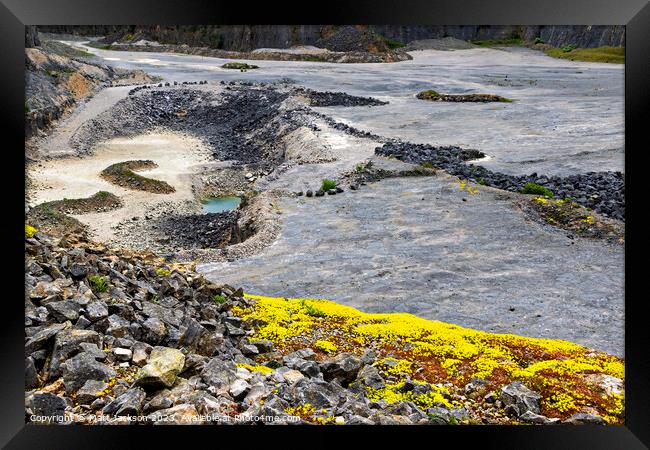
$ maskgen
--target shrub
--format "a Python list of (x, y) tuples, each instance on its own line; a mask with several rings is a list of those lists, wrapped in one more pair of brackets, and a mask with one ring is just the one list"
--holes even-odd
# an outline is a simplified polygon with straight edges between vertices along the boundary
[(567, 53), (572, 51), (576, 49), (577, 47), (577, 45), (573, 44), (569, 44), (562, 47), (561, 48), (563, 52)]
[(109, 284), (103, 276), (99, 275), (93, 275), (88, 278), (92, 290), (99, 293), (108, 291)]
[(25, 237), (28, 238), (33, 238), (35, 234), (36, 234), (38, 230), (36, 228), (26, 224), (25, 227)]
[(337, 182), (333, 180), (328, 179), (324, 179), (322, 180), (321, 189), (323, 191), (327, 191), (331, 189), (335, 189), (337, 185)]
[(218, 304), (224, 304), (227, 300), (228, 299), (224, 296), (219, 294), (215, 294), (213, 297), (213, 300)]
[(554, 193), (549, 189), (536, 183), (530, 182), (525, 185), (521, 191), (521, 193), (526, 194), (532, 194), (545, 196), (550, 198), (554, 198)]
[(536, 37), (534, 41), (534, 44), (544, 44), (544, 40), (539, 37)]

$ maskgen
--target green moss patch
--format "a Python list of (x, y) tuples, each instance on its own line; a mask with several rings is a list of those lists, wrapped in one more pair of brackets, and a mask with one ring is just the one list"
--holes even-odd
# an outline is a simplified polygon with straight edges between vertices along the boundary
[(489, 47), (512, 46), (523, 46), (524, 42), (522, 38), (513, 37), (515, 38), (497, 39), (475, 40), (470, 40), (469, 42), (475, 45), (483, 47)]
[(259, 66), (240, 62), (230, 62), (223, 64), (221, 67), (225, 69), (246, 70), (259, 68)]
[(566, 46), (562, 48), (550, 48), (545, 50), (546, 54), (553, 57), (575, 61), (596, 62), (624, 64), (625, 62), (625, 47), (615, 47), (607, 46), (592, 48), (577, 48), (573, 46)]
[(417, 94), (416, 98), (423, 100), (449, 102), (505, 102), (509, 103), (514, 101), (508, 98), (492, 94), (443, 94), (433, 90), (426, 90)]
[(131, 161), (127, 161), (114, 164), (105, 169), (101, 173), (101, 177), (112, 183), (129, 189), (146, 191), (148, 192), (164, 194), (175, 192), (174, 188), (164, 181), (148, 178), (137, 174), (133, 171), (151, 169), (158, 166), (152, 160), (135, 160)]
[(554, 198), (554, 193), (549, 189), (545, 187), (535, 183), (529, 182), (522, 188), (521, 193), (526, 194), (542, 195), (550, 198)]

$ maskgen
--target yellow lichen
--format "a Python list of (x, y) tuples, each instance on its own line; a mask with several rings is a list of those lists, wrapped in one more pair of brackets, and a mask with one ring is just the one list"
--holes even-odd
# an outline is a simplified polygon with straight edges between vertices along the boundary
[(28, 238), (33, 238), (38, 231), (37, 229), (29, 225), (25, 224), (25, 237)]
[(239, 368), (244, 368), (251, 372), (259, 372), (264, 374), (273, 372), (273, 369), (269, 367), (261, 365), (255, 365), (255, 366), (248, 364), (240, 363), (242, 364), (237, 364), (238, 369)]
[[(604, 396), (584, 379), (589, 374), (605, 374), (624, 379), (624, 361), (614, 356), (590, 350), (568, 341), (524, 337), (507, 334), (495, 334), (464, 328), (454, 325), (425, 319), (405, 313), (383, 314), (370, 314), (326, 300), (277, 298), (245, 295), (256, 301), (248, 308), (233, 308), (233, 313), (245, 320), (252, 320), (256, 331), (252, 338), (272, 340), (281, 353), (308, 346), (318, 349), (326, 342), (337, 347), (332, 352), (350, 352), (361, 354), (367, 347), (377, 350), (377, 368), (387, 377), (393, 377), (386, 387), (371, 394), (375, 398), (382, 398), (389, 402), (410, 398), (414, 394), (400, 391), (400, 385), (406, 377), (433, 385), (446, 383), (452, 391), (462, 394), (463, 387), (473, 378), (486, 379), (491, 385), (490, 389), (496, 391), (506, 384), (518, 380), (542, 395), (542, 414), (558, 417), (568, 417), (571, 412), (587, 407), (595, 410), (610, 423), (623, 423), (623, 397)], [(445, 403), (441, 393), (434, 389), (428, 401), (425, 396), (415, 404)]]
[(336, 345), (331, 342), (323, 340), (317, 340), (314, 344), (314, 348), (322, 351), (326, 353), (331, 353), (335, 352), (338, 348)]

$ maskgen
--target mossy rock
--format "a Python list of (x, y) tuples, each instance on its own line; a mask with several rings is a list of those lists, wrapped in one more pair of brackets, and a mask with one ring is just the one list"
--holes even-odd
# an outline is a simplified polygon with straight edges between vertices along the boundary
[(426, 90), (417, 94), (416, 98), (423, 100), (449, 102), (479, 102), (483, 103), (488, 102), (504, 102), (509, 103), (513, 101), (508, 98), (493, 94), (484, 94), (480, 93), (474, 94), (442, 94), (433, 90)]
[(230, 62), (223, 64), (221, 67), (225, 69), (246, 70), (259, 68), (259, 66), (240, 62)]

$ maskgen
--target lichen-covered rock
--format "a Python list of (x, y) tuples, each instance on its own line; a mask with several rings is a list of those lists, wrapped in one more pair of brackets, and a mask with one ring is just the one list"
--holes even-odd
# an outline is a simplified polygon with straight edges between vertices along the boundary
[(182, 371), (185, 361), (185, 356), (180, 350), (166, 347), (154, 347), (145, 366), (140, 369), (136, 376), (136, 384), (145, 387), (153, 389), (173, 386), (177, 376)]
[(66, 392), (71, 393), (76, 391), (84, 385), (89, 380), (107, 381), (117, 374), (114, 369), (104, 364), (99, 362), (89, 353), (83, 352), (72, 358), (67, 360), (62, 366), (63, 370), (63, 379)]
[(76, 399), (79, 403), (84, 404), (90, 404), (99, 397), (103, 395), (104, 391), (108, 389), (109, 385), (105, 382), (96, 380), (89, 380), (76, 392)]
[(137, 415), (141, 412), (146, 396), (146, 394), (144, 390), (140, 388), (135, 388), (127, 391), (105, 406), (102, 410), (102, 413), (117, 416), (122, 416)]
[(541, 396), (535, 392), (529, 389), (522, 383), (517, 381), (516, 381), (502, 388), (500, 399), (506, 407), (512, 407), (512, 411), (517, 417), (529, 411), (536, 414), (540, 414), (540, 404)]

